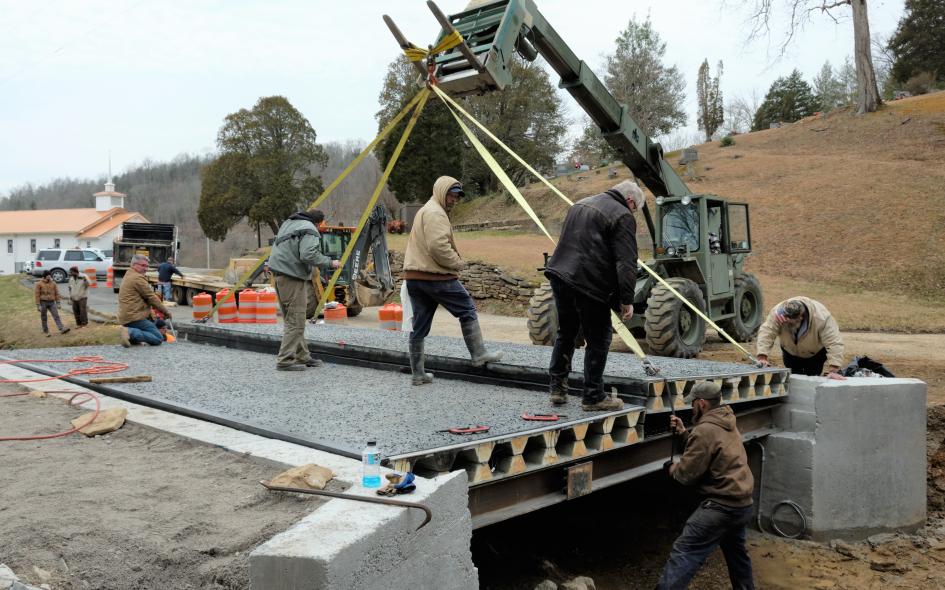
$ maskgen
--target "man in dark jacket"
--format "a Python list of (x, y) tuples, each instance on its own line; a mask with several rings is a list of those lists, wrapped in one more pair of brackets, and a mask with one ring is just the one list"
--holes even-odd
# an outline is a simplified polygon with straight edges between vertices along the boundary
[(567, 403), (568, 379), (577, 336), (582, 329), (586, 345), (584, 357), (584, 384), (582, 406), (583, 410), (619, 410), (624, 406), (620, 400), (605, 396), (603, 388), (603, 374), (612, 337), (610, 310), (618, 311), (623, 320), (632, 318), (637, 266), (636, 222), (632, 213), (644, 204), (643, 192), (633, 181), (625, 180), (606, 192), (576, 202), (568, 211), (555, 252), (548, 262), (545, 273), (551, 284), (557, 310), (558, 328), (549, 371), (551, 400), (555, 404)]
[(694, 575), (717, 545), (721, 547), (729, 571), (730, 581), (734, 590), (753, 590), (752, 565), (746, 546), (746, 526), (752, 515), (753, 476), (748, 466), (747, 457), (731, 407), (721, 405), (721, 387), (713, 382), (703, 382), (695, 386), (686, 400), (692, 402), (694, 427), (688, 432), (679, 417), (671, 416), (671, 427), (685, 439), (685, 451), (677, 463), (667, 464), (670, 477), (684, 485), (699, 485), (703, 500), (687, 521), (682, 532), (675, 542), (658, 584), (657, 589), (685, 589)]
[(174, 264), (175, 261), (173, 257), (168, 257), (164, 262), (160, 264), (157, 270), (158, 274), (158, 283), (164, 301), (171, 301), (172, 297), (172, 278), (174, 273), (184, 279), (184, 276), (177, 268)]

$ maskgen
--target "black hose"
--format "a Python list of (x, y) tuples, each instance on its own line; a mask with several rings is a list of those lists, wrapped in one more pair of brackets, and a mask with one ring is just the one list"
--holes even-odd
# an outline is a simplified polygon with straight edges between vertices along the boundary
[[(807, 531), (807, 518), (802, 508), (794, 501), (787, 499), (774, 505), (771, 512), (770, 519), (772, 528), (774, 532), (783, 537), (793, 539), (799, 538)], [(780, 507), (786, 505), (793, 509), (800, 519), (800, 527), (798, 531), (792, 534), (785, 533), (776, 523), (775, 516)], [(767, 534), (763, 527), (762, 506), (763, 483), (764, 469), (766, 458), (766, 450), (764, 445), (760, 441), (756, 440), (749, 443), (757, 445), (761, 451), (761, 465), (759, 471), (759, 479), (758, 484), (759, 488), (758, 507), (756, 521), (757, 526), (760, 532)]]

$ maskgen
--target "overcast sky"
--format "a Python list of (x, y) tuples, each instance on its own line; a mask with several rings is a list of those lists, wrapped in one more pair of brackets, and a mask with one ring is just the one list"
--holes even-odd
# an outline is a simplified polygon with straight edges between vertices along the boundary
[[(320, 141), (370, 140), (376, 133), (377, 96), (388, 64), (400, 51), (380, 17), (388, 12), (410, 40), (422, 46), (432, 42), (440, 29), (422, 0), (184, 0), (31, 0), (0, 0), (0, 196), (25, 183), (41, 184), (57, 177), (94, 178), (106, 175), (110, 150), (113, 172), (120, 172), (148, 158), (164, 162), (181, 153), (202, 154), (213, 151), (217, 131), (227, 113), (252, 106), (260, 96), (283, 95), (311, 121)], [(695, 132), (695, 80), (701, 60), (724, 61), (723, 95), (750, 94), (754, 88), (762, 97), (772, 81), (798, 67), (809, 81), (827, 59), (836, 65), (852, 52), (852, 24), (847, 17), (837, 23), (816, 14), (782, 60), (775, 59), (783, 30), (774, 30), (771, 39), (746, 44), (746, 15), (737, 0), (680, 0), (669, 2), (582, 0), (536, 0), (538, 7), (576, 54), (600, 72), (604, 55), (612, 52), (613, 40), (633, 16), (650, 18), (667, 46), (666, 63), (677, 65), (686, 78), (689, 127)], [(903, 0), (875, 0), (869, 6), (872, 32), (884, 35), (892, 33), (903, 10)], [(447, 14), (463, 10), (467, 0), (440, 0), (439, 5)], [(568, 117), (579, 122), (581, 112), (567, 96)]]

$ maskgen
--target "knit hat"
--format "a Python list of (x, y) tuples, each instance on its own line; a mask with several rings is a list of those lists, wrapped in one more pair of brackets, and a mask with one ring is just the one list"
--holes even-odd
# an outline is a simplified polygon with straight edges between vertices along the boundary
[(613, 187), (612, 190), (617, 192), (626, 200), (631, 199), (635, 202), (638, 209), (642, 208), (645, 203), (645, 198), (643, 192), (637, 184), (631, 180), (624, 180)]
[(717, 383), (710, 381), (706, 381), (697, 384), (693, 387), (689, 395), (684, 398), (685, 403), (690, 403), (695, 399), (699, 399), (712, 400), (720, 398), (721, 394), (721, 388)]

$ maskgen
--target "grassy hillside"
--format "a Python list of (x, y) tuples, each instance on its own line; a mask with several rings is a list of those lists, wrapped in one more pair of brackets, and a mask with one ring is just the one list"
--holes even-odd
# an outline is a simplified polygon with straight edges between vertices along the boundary
[[(698, 180), (688, 182), (694, 193), (716, 193), (751, 205), (755, 254), (748, 264), (754, 272), (791, 280), (840, 285), (853, 292), (862, 290), (912, 294), (936, 301), (945, 300), (945, 92), (893, 102), (877, 113), (859, 117), (843, 111), (806, 119), (788, 127), (736, 136), (736, 145), (721, 149), (717, 143), (699, 145)], [(526, 219), (524, 214), (503, 195), (474, 199), (457, 208), (455, 223)], [(605, 169), (571, 174), (553, 181), (564, 193), (577, 199), (602, 191), (615, 183)], [(542, 218), (556, 228), (566, 210), (563, 203), (540, 185), (531, 185), (523, 193)], [(617, 178), (627, 178), (628, 170), (620, 167)]]

